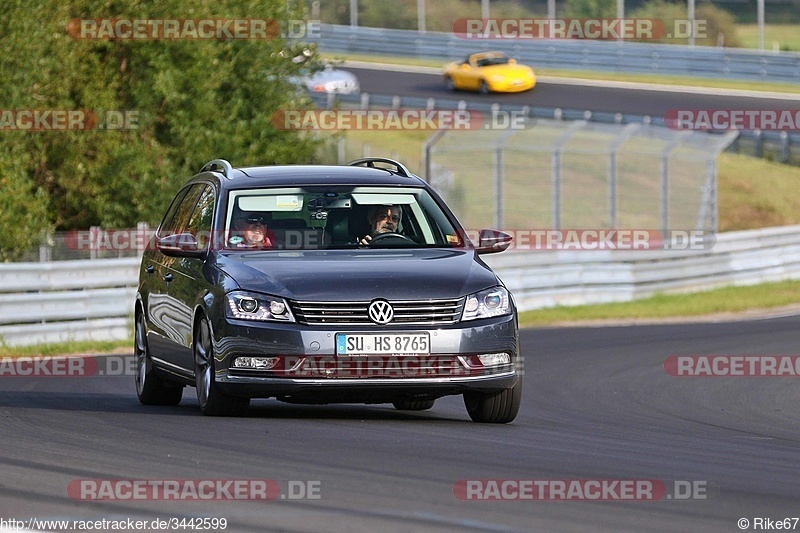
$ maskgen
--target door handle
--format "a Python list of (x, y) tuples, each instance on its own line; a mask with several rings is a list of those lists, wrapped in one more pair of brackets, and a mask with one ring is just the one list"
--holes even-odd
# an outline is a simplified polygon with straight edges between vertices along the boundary
[(167, 273), (167, 274), (163, 276), (163, 280), (168, 283), (172, 281), (173, 280), (173, 276), (171, 273)]
[(149, 274), (153, 274), (155, 272), (155, 268), (153, 265), (149, 265), (145, 267), (145, 272)]

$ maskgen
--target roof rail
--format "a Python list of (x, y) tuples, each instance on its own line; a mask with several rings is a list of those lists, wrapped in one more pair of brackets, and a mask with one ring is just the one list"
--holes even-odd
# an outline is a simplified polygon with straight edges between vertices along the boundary
[(221, 172), (226, 178), (231, 179), (233, 178), (232, 173), (233, 168), (231, 164), (226, 160), (222, 159), (215, 159), (205, 164), (202, 168), (201, 172), (209, 171), (213, 171), (217, 170), (221, 168), (223, 170)]
[(396, 173), (404, 177), (411, 177), (412, 173), (402, 164), (394, 160), (386, 158), (370, 157), (347, 162), (347, 166), (364, 166), (372, 168), (376, 168), (374, 163), (383, 163), (391, 165), (395, 167)]

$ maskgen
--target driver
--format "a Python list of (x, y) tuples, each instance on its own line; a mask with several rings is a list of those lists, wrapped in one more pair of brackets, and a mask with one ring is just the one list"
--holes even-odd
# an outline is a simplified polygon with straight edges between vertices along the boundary
[(370, 228), (370, 233), (359, 240), (361, 245), (368, 245), (374, 236), (385, 233), (394, 233), (398, 232), (399, 224), (402, 218), (402, 207), (391, 205), (378, 205), (371, 208), (368, 213), (367, 218)]

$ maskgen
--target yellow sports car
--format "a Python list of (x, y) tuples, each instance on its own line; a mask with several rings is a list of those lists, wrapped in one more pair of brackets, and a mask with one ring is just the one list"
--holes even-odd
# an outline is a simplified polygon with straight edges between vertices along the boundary
[(531, 68), (517, 63), (515, 59), (509, 58), (501, 52), (483, 52), (470, 55), (464, 61), (451, 63), (445, 66), (444, 71), (445, 85), (451, 90), (461, 89), (475, 90), (483, 94), (491, 92), (519, 92), (532, 89), (536, 81), (535, 74)]

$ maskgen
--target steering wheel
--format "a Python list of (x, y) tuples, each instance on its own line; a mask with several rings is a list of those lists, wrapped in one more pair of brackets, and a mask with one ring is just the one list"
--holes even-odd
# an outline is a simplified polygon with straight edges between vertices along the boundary
[(406, 242), (410, 243), (414, 243), (414, 241), (408, 237), (399, 233), (395, 232), (385, 232), (377, 235), (372, 238), (369, 244), (371, 246), (380, 241), (394, 238), (395, 239), (399, 239)]

